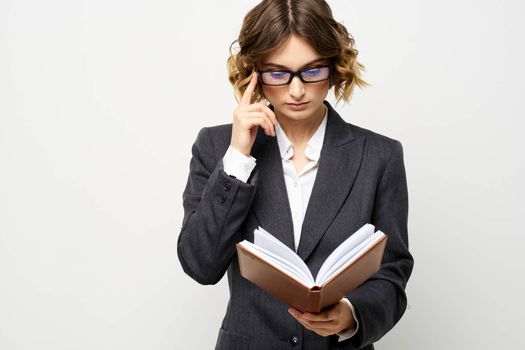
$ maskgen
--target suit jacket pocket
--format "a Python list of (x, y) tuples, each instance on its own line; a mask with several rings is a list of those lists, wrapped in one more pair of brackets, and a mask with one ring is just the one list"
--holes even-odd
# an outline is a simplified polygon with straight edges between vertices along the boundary
[(248, 336), (232, 332), (221, 327), (219, 331), (219, 334), (215, 350), (249, 350), (249, 338)]

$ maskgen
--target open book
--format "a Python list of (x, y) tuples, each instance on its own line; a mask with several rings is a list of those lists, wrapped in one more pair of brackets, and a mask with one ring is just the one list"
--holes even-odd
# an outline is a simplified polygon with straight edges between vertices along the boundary
[(357, 231), (351, 235), (336, 248), (326, 259), (315, 278), (304, 261), (292, 250), (283, 243), (261, 227), (254, 230), (254, 243), (244, 240), (236, 245), (241, 275), (285, 303), (305, 312), (320, 312), (323, 308), (334, 304), (352, 290), (357, 287), (379, 270), (387, 238), (381, 230), (374, 233), (375, 226), (366, 224)]

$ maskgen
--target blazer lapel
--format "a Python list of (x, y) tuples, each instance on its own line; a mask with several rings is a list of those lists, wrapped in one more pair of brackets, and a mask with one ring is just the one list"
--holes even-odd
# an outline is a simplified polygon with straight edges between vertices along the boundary
[(263, 129), (259, 128), (257, 137), (252, 149), (252, 154), (257, 160), (258, 177), (257, 184), (257, 190), (252, 207), (261, 226), (284, 243), (291, 249), (295, 251), (293, 228), (293, 222), (288, 198), (284, 178), (283, 168), (277, 140), (275, 137), (270, 137), (265, 135)]
[[(303, 223), (300, 240), (297, 252), (302, 259), (306, 260), (322, 237), (337, 214), (351, 188), (360, 166), (363, 150), (364, 138), (354, 139), (350, 127), (329, 104), (325, 101), (328, 111), (326, 130), (320, 157), (318, 170)], [(266, 136), (263, 130), (259, 128), (251, 153), (257, 159), (258, 179), (257, 191), (252, 208), (261, 226), (284, 243), (295, 252), (292, 216), (284, 179), (283, 168), (277, 138)]]
[(297, 253), (305, 262), (327, 230), (329, 226), (336, 216), (348, 195), (351, 189), (360, 166), (364, 147), (364, 137), (355, 139), (349, 126), (329, 104), (325, 100), (325, 104), (328, 108), (328, 117), (323, 145), (320, 157), (318, 170), (304, 219)]

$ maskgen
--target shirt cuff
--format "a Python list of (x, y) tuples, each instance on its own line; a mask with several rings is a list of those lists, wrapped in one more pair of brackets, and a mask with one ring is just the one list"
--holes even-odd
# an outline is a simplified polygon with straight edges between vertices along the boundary
[(357, 332), (359, 328), (359, 323), (356, 317), (355, 316), (355, 309), (351, 302), (346, 298), (341, 299), (346, 302), (350, 307), (352, 311), (352, 315), (356, 323), (356, 324), (355, 328), (347, 330), (345, 330), (337, 334), (339, 337), (338, 342), (340, 342), (348, 339), (354, 336)]
[(223, 158), (223, 169), (226, 174), (234, 176), (242, 181), (246, 183), (251, 173), (256, 165), (256, 159), (252, 156), (247, 156), (232, 146), (230, 145), (227, 150)]

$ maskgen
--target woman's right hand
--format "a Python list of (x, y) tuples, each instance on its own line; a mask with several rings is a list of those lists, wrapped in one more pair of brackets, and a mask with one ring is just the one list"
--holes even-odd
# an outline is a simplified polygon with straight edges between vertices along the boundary
[(258, 79), (258, 74), (253, 71), (250, 82), (244, 93), (238, 106), (233, 113), (233, 120), (231, 142), (231, 146), (235, 148), (247, 156), (249, 156), (257, 134), (258, 126), (263, 127), (267, 136), (275, 136), (275, 131), (274, 126), (278, 123), (273, 111), (267, 105), (265, 99), (256, 103), (250, 104), (251, 97), (256, 87)]

